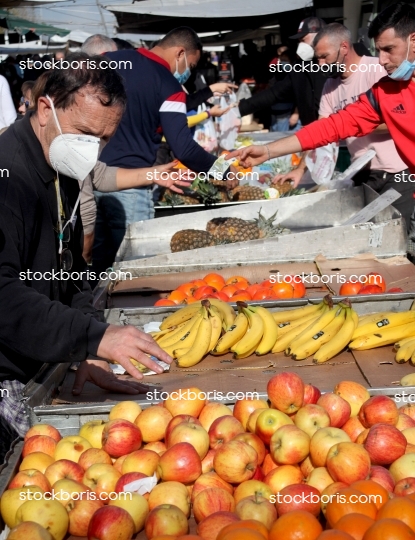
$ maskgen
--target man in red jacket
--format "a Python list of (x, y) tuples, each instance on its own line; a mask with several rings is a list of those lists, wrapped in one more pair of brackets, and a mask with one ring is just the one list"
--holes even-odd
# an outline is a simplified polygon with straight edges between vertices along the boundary
[(389, 75), (380, 80), (354, 103), (328, 117), (314, 122), (299, 131), (294, 135), (264, 146), (251, 146), (230, 154), (238, 157), (243, 166), (250, 167), (261, 163), (271, 158), (313, 149), (341, 139), (365, 136), (372, 132), (382, 123), (386, 123), (399, 155), (409, 168), (410, 174), (396, 173), (395, 182), (413, 182), (415, 187), (415, 153), (414, 149), (415, 131), (415, 9), (402, 1), (388, 7), (375, 18), (369, 29), (369, 37), (374, 38), (376, 47), (379, 52), (379, 61)]

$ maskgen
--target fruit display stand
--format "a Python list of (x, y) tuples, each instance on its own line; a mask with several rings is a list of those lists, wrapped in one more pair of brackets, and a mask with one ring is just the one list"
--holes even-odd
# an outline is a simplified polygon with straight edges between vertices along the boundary
[[(311, 261), (320, 253), (329, 258), (342, 258), (370, 251), (377, 256), (384, 257), (405, 254), (407, 245), (406, 230), (400, 213), (390, 206), (380, 212), (370, 222), (351, 225), (341, 225), (380, 196), (370, 188), (365, 186), (344, 190), (335, 190), (264, 202), (259, 201), (224, 209), (209, 210), (192, 215), (190, 219), (180, 215), (133, 223), (129, 227), (116, 257), (114, 268), (129, 271), (133, 269), (143, 275), (150, 275), (166, 272), (166, 268), (173, 272), (212, 268), (216, 270), (229, 266), (300, 260)], [(170, 240), (175, 233), (184, 229), (206, 230), (206, 223), (213, 218), (235, 217), (247, 220), (257, 218), (260, 211), (267, 220), (277, 211), (276, 220), (281, 226), (290, 229), (290, 233), (267, 238), (171, 253)]]

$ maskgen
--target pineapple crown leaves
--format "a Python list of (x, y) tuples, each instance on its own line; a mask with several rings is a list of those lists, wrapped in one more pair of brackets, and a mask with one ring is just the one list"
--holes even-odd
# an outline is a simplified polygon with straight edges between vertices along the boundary
[(199, 182), (197, 187), (196, 194), (201, 200), (205, 205), (213, 204), (219, 202), (221, 199), (218, 189), (215, 186), (208, 182)]
[(275, 212), (270, 218), (266, 219), (261, 213), (262, 207), (261, 207), (258, 213), (258, 218), (255, 218), (249, 222), (255, 223), (259, 229), (263, 232), (265, 237), (272, 237), (287, 231), (289, 230), (283, 227), (279, 224), (274, 225), (278, 211), (277, 209)]
[(164, 197), (165, 201), (159, 201), (160, 206), (170, 206), (175, 207), (173, 206), (183, 205), (183, 200), (180, 196), (179, 194), (172, 192), (170, 193), (166, 192)]

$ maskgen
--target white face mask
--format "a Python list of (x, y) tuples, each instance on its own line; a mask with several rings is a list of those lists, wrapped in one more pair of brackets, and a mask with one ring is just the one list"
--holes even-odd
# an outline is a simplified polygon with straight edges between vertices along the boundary
[(297, 48), (296, 52), (299, 57), (304, 61), (311, 61), (314, 56), (314, 48), (309, 45), (303, 42), (300, 42)]
[(53, 102), (49, 96), (45, 96), (50, 101), (54, 118), (61, 134), (54, 138), (50, 146), (49, 153), (49, 157), (51, 165), (57, 172), (82, 182), (95, 166), (97, 162), (100, 149), (100, 138), (93, 136), (77, 134), (63, 134), (58, 120)]

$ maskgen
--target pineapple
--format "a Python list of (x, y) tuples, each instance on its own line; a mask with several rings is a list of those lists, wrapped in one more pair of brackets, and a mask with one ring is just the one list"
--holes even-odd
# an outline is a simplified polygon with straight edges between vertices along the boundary
[(292, 182), (286, 181), (282, 184), (278, 184), (277, 186), (272, 186), (274, 187), (280, 192), (280, 196), (281, 195), (293, 190), (293, 187), (291, 183)]
[(258, 200), (265, 199), (264, 192), (261, 188), (247, 185), (237, 187), (231, 191), (231, 200), (235, 201)]
[(214, 236), (207, 232), (202, 230), (188, 229), (176, 232), (171, 239), (170, 244), (171, 250), (173, 253), (175, 252), (191, 250), (199, 248), (214, 246), (216, 244)]
[(228, 243), (241, 242), (251, 240), (255, 240), (261, 238), (261, 231), (255, 223), (238, 218), (216, 218), (208, 222), (207, 227), (207, 231), (211, 233), (220, 243)]
[(218, 190), (212, 183), (208, 182), (198, 182), (196, 190), (196, 194), (199, 198), (201, 202), (207, 206), (214, 204), (221, 201), (221, 197)]
[(198, 198), (181, 194), (174, 192), (169, 189), (166, 189), (162, 197), (159, 202), (160, 206), (169, 206), (190, 205), (199, 204), (200, 202)]

